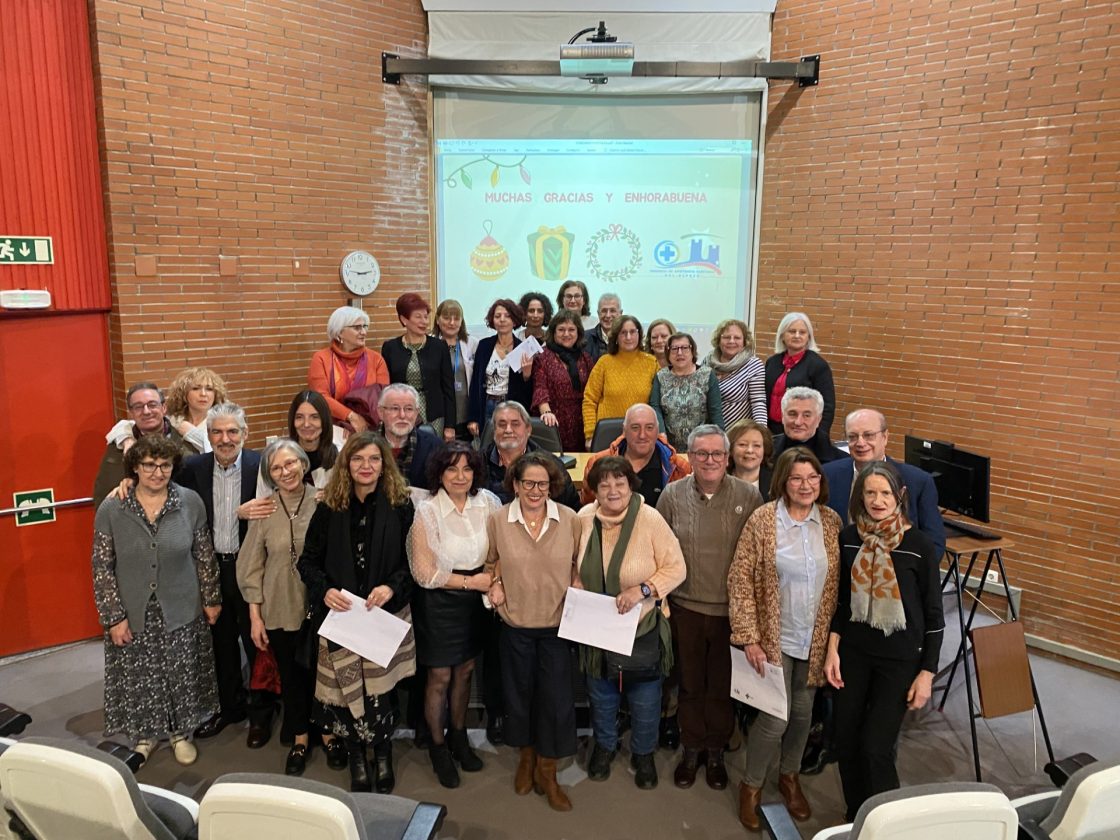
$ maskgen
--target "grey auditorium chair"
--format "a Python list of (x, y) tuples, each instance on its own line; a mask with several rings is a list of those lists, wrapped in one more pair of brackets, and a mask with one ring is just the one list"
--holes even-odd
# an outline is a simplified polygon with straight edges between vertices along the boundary
[(442, 824), (447, 811), (441, 804), (421, 803), (398, 796), (369, 793), (351, 794), (331, 785), (300, 778), (258, 773), (230, 773), (218, 778), (203, 797), (199, 814), (199, 840), (241, 840), (245, 838), (315, 837), (326, 840), (431, 840)]
[[(814, 835), (814, 840), (950, 840), (955, 837), (966, 837), (970, 840), (1016, 840), (1018, 831), (1017, 816), (1007, 797), (995, 785), (967, 782), (930, 784), (907, 787), (872, 796), (860, 808), (853, 823), (823, 830)], [(762, 805), (764, 828), (775, 840), (793, 840), (800, 836), (783, 804)]]
[(17, 818), (23, 829), (37, 840), (184, 840), (195, 836), (198, 805), (188, 798), (172, 792), (138, 784), (129, 768), (120, 760), (84, 743), (35, 737), (8, 744), (0, 754), (0, 795), (5, 809)]
[(1019, 815), (1021, 835), (1026, 840), (1051, 840), (1056, 837), (1065, 840), (1106, 840), (1120, 837), (1120, 759), (1107, 762), (1100, 761), (1084, 766), (1072, 775), (1061, 790), (1016, 799), (1012, 803)]

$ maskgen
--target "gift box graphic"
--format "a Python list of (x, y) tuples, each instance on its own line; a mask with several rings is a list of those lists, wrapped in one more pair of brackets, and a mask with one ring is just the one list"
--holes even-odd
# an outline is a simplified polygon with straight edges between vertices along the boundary
[(561, 281), (567, 278), (570, 265), (571, 253), (575, 238), (574, 234), (567, 232), (564, 226), (550, 227), (541, 225), (535, 233), (529, 234), (527, 238), (530, 252), (531, 268), (533, 275), (540, 279), (550, 281)]

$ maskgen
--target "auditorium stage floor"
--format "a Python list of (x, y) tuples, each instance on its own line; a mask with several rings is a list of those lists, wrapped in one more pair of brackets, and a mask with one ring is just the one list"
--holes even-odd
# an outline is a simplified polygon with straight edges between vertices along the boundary
[[(399, 795), (446, 804), (449, 816), (440, 837), (460, 840), (593, 837), (597, 840), (637, 837), (675, 837), (714, 840), (746, 836), (737, 819), (737, 786), (745, 763), (742, 750), (728, 756), (733, 785), (721, 793), (708, 789), (701, 776), (691, 791), (676, 790), (671, 779), (676, 758), (663, 750), (656, 757), (661, 783), (654, 792), (635, 789), (625, 750), (615, 761), (611, 778), (602, 784), (588, 781), (578, 764), (566, 768), (561, 777), (568, 785), (575, 809), (569, 814), (554, 814), (538, 796), (517, 797), (511, 790), (516, 751), (483, 745), (486, 768), (479, 774), (464, 774), (464, 783), (454, 791), (437, 785), (426, 756), (405, 739), (395, 741)], [(0, 699), (31, 714), (35, 721), (26, 733), (98, 742), (102, 726), (102, 647), (98, 640), (0, 664)], [(1087, 751), (1101, 758), (1120, 758), (1120, 730), (1114, 724), (1120, 700), (1120, 681), (1035, 655), (1032, 662), (1057, 756)], [(900, 744), (900, 774), (904, 784), (973, 778), (964, 688), (958, 677), (943, 715), (932, 708), (908, 716)], [(281, 772), (286, 751), (275, 738), (264, 748), (253, 752), (244, 747), (244, 728), (229, 728), (214, 740), (201, 742), (199, 762), (186, 769), (176, 764), (166, 746), (156, 752), (138, 779), (200, 799), (213, 777), (232, 771)], [(1032, 713), (978, 722), (984, 777), (1013, 797), (1050, 788), (1042, 769), (1046, 754), (1040, 732), (1036, 739)], [(801, 829), (806, 838), (824, 826), (842, 822), (843, 805), (834, 764), (821, 775), (802, 779), (816, 814)], [(306, 777), (345, 786), (348, 774), (328, 769), (320, 751), (315, 751)], [(948, 634), (942, 656), (947, 661), (956, 647), (957, 635)], [(779, 798), (774, 786), (765, 795), (767, 800)], [(588, 745), (581, 744), (580, 766)]]

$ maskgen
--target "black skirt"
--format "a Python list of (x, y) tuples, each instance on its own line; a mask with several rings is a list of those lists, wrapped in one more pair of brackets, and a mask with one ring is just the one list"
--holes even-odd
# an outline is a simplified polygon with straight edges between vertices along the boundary
[[(417, 644), (417, 658), (420, 665), (427, 667), (452, 667), (477, 657), (481, 652), (484, 640), (486, 612), (481, 593), (471, 590), (427, 589), (419, 588), (413, 592), (413, 623)], [(484, 567), (473, 570), (464, 571), (456, 570), (455, 574), (470, 576), (484, 572)]]

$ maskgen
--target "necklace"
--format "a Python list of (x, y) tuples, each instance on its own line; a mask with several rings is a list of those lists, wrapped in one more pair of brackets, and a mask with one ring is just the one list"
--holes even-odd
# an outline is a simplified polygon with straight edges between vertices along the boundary
[(298, 516), (307, 492), (305, 484), (301, 484), (302, 492), (298, 503), (294, 511), (290, 513), (281, 493), (276, 494), (278, 499), (279, 499), (281, 506), (291, 522)]

